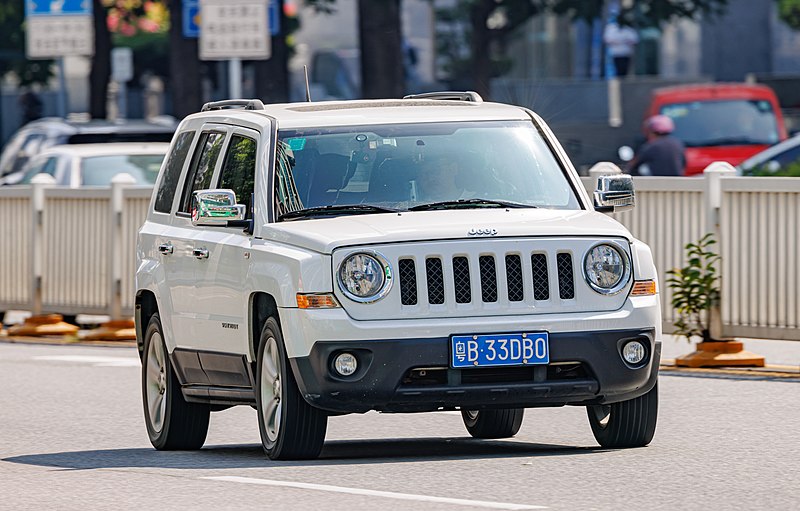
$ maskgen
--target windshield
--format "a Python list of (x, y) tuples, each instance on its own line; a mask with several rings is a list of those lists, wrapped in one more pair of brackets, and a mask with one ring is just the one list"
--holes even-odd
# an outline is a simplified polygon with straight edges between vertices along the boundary
[(721, 146), (730, 145), (770, 145), (779, 142), (779, 135), (777, 121), (771, 103), (765, 100), (727, 100), (723, 101), (701, 101), (667, 104), (661, 108), (660, 113), (671, 117), (676, 125), (673, 135), (682, 140), (687, 147)]
[(121, 173), (127, 173), (134, 177), (136, 184), (154, 184), (165, 154), (137, 154), (135, 155), (118, 155), (91, 157), (83, 159), (81, 166), (81, 184), (85, 186), (109, 186), (113, 177)]
[(579, 209), (579, 203), (564, 172), (541, 135), (530, 121), (493, 121), (340, 127), (280, 131), (276, 175), (276, 191), (278, 215), (314, 208), (313, 214), (352, 214), (425, 209), (426, 205), (440, 204), (434, 209), (496, 207), (526, 207)]

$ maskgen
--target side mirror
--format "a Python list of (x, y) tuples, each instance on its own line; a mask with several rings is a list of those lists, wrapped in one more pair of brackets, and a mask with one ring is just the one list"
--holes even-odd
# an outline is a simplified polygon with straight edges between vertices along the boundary
[(240, 221), (245, 219), (245, 206), (241, 204), (236, 204), (236, 195), (231, 189), (214, 189), (212, 190), (200, 190), (193, 192), (192, 201), (192, 224), (195, 226), (228, 226), (228, 221)]
[(633, 149), (629, 146), (625, 145), (618, 148), (618, 156), (620, 160), (624, 162), (628, 162), (632, 160), (635, 154)]
[(632, 176), (624, 174), (616, 174), (614, 175), (603, 175), (598, 178), (597, 187), (594, 193), (595, 210), (602, 212), (619, 212), (632, 209), (635, 205), (635, 195)]

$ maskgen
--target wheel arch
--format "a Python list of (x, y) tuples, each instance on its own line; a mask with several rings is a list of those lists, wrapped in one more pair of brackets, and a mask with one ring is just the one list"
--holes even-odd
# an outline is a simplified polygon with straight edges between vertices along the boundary
[(144, 342), (144, 335), (150, 320), (153, 315), (159, 311), (158, 304), (155, 294), (149, 290), (139, 290), (136, 295), (135, 302), (135, 324), (137, 349), (141, 360), (143, 356)]
[(264, 325), (269, 317), (274, 317), (280, 326), (280, 320), (277, 302), (272, 294), (265, 292), (255, 292), (251, 294), (249, 304), (249, 353), (251, 360), (255, 362), (258, 348), (257, 344)]

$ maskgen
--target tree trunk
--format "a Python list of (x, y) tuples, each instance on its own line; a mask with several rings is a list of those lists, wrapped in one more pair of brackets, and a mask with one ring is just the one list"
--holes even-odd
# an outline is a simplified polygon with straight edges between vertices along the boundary
[(405, 92), (405, 83), (402, 45), (401, 0), (359, 0), (358, 5), (359, 27), (359, 39), (361, 51), (361, 89), (363, 98), (401, 98)]
[(271, 38), (271, 56), (269, 60), (254, 61), (255, 71), (255, 87), (257, 97), (266, 103), (280, 103), (289, 101), (288, 51), (285, 33), (287, 25), (287, 21), (283, 9), (284, 0), (278, 0), (278, 10), (280, 14), (280, 33)]
[(491, 34), (487, 25), (487, 21), (495, 6), (494, 0), (479, 0), (470, 7), (470, 19), (472, 31), (471, 47), (473, 78), (473, 89), (485, 99), (489, 99), (491, 72), (491, 56), (490, 52), (491, 40)]
[(95, 51), (92, 61), (90, 75), (90, 99), (89, 106), (91, 118), (104, 120), (107, 116), (107, 103), (108, 85), (111, 73), (111, 50), (112, 44), (110, 31), (108, 29), (106, 18), (106, 9), (102, 4), (101, 0), (93, 0), (93, 13), (95, 36)]
[(180, 119), (191, 113), (199, 112), (203, 102), (201, 87), (200, 64), (198, 52), (198, 39), (183, 37), (183, 10), (180, 0), (169, 0), (170, 18), (170, 86), (172, 101), (172, 112), (174, 116)]

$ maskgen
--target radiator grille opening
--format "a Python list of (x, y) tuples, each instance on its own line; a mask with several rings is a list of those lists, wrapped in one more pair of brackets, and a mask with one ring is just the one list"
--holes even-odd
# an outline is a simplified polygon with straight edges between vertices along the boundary
[(544, 254), (532, 254), (531, 258), (532, 268), (533, 287), (534, 297), (535, 300), (549, 300), (549, 281), (547, 263), (547, 256)]
[(462, 256), (452, 257), (455, 297), (457, 303), (471, 303), (471, 284), (469, 270), (469, 263), (467, 258)]
[(442, 262), (439, 258), (432, 257), (426, 259), (426, 272), (428, 292), (428, 302), (431, 304), (444, 304), (444, 288)]
[(481, 292), (483, 302), (496, 302), (498, 294), (497, 291), (497, 275), (494, 256), (482, 256), (479, 258), (479, 262), (481, 281)]
[(508, 295), (509, 301), (514, 302), (524, 301), (524, 290), (522, 269), (520, 256), (516, 255), (506, 255), (505, 259)]
[(573, 265), (571, 255), (568, 253), (557, 253), (557, 265), (559, 285), (559, 293), (561, 299), (572, 299), (575, 297), (574, 286)]
[(412, 259), (400, 259), (398, 265), (398, 270), (400, 283), (401, 301), (402, 305), (416, 305), (418, 300), (417, 293), (417, 288), (415, 264)]

